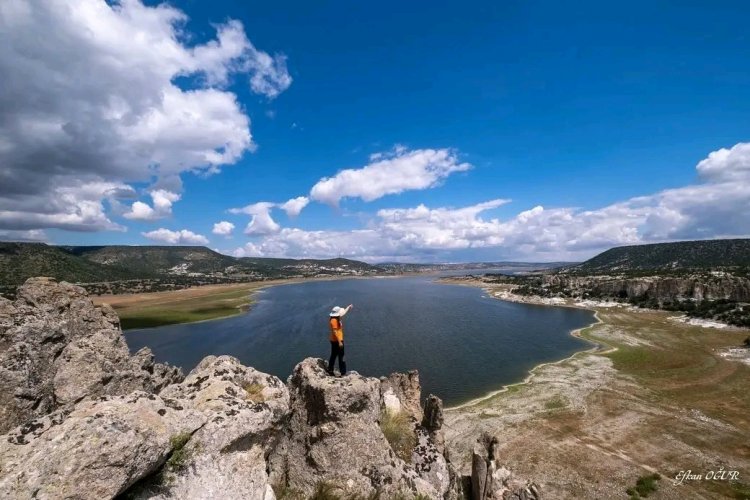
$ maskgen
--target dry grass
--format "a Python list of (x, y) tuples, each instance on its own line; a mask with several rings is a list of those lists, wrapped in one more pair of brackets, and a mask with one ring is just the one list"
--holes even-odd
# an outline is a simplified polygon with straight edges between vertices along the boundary
[(255, 382), (250, 382), (248, 383), (244, 383), (242, 387), (246, 391), (246, 395), (245, 399), (252, 402), (261, 402), (265, 401), (265, 396), (264, 398), (263, 391), (264, 387), (260, 384)]
[(408, 416), (403, 412), (394, 413), (386, 410), (382, 413), (381, 417), (380, 426), (383, 433), (396, 455), (407, 463), (411, 463), (411, 457), (412, 451), (416, 443), (416, 435), (414, 429), (414, 425)]

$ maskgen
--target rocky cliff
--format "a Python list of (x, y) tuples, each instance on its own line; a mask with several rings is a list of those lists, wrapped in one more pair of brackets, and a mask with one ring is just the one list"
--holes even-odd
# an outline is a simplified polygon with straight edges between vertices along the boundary
[[(437, 499), (482, 498), (538, 498), (538, 489), (519, 483), (512, 488), (497, 474), (494, 458), (478, 469), (482, 481), (460, 476), (451, 463), (444, 444), (442, 402), (431, 394), (422, 407), (419, 375), (415, 372), (380, 378), (365, 377), (353, 372), (345, 377), (329, 377), (322, 360), (309, 358), (298, 364), (286, 382), (243, 365), (231, 356), (208, 356), (185, 377), (172, 367), (155, 363), (146, 349), (131, 356), (121, 335), (117, 316), (107, 307), (95, 307), (81, 288), (35, 277), (19, 289), (16, 302), (0, 301), (0, 426), (5, 435), (0, 436), (0, 498), (162, 498), (203, 499), (211, 498), (300, 499), (326, 492), (328, 498), (428, 498)], [(471, 493), (474, 481), (482, 487)]]
[(151, 351), (145, 348), (131, 357), (120, 330), (119, 319), (109, 306), (95, 307), (83, 288), (63, 283), (59, 284), (49, 278), (32, 278), (18, 288), (16, 300), (12, 302), (0, 297), (0, 433), (6, 432), (11, 428), (34, 417), (45, 415), (54, 410), (69, 408), (85, 398), (94, 398), (101, 395), (125, 395), (137, 390), (157, 392), (163, 387), (182, 378), (179, 370), (154, 362)]
[(692, 299), (697, 301), (726, 299), (737, 302), (750, 302), (750, 279), (731, 275), (727, 273), (717, 272), (718, 273), (679, 277), (652, 276), (643, 277), (591, 276), (543, 275), (543, 286), (564, 289), (576, 296), (585, 292), (595, 296), (627, 298), (646, 298), (661, 301), (670, 301)]

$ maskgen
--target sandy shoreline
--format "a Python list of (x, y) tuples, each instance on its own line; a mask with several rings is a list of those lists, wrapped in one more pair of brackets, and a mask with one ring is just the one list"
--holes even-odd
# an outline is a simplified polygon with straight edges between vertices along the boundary
[[(531, 368), (526, 376), (521, 381), (509, 384), (505, 384), (498, 390), (491, 391), (487, 394), (457, 405), (445, 408), (445, 411), (457, 411), (477, 405), (510, 390), (514, 387), (525, 385), (532, 380), (536, 371), (542, 369), (546, 366), (561, 364), (583, 353), (596, 352), (608, 352), (608, 350), (602, 351), (600, 345), (589, 340), (581, 336), (580, 332), (596, 325), (602, 322), (598, 315), (597, 311), (591, 309), (594, 313), (595, 321), (588, 325), (571, 331), (568, 334), (574, 337), (580, 338), (591, 344), (593, 344), (591, 348), (576, 352), (565, 358), (555, 361), (541, 363)], [(611, 350), (617, 348), (609, 348)]]

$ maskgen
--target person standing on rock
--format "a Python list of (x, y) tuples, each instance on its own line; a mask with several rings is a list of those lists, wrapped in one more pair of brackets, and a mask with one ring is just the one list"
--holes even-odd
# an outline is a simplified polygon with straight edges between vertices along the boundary
[(344, 347), (343, 324), (341, 318), (349, 312), (353, 307), (352, 303), (346, 308), (335, 306), (329, 315), (330, 334), (329, 339), (331, 346), (331, 353), (327, 370), (330, 375), (334, 375), (334, 365), (336, 358), (338, 358), (339, 370), (342, 377), (346, 374), (346, 364), (344, 358)]

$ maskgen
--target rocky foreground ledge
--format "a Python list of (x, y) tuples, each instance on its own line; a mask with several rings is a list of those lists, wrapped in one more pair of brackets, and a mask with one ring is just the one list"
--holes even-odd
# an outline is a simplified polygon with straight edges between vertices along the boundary
[(230, 356), (208, 356), (186, 377), (176, 368), (154, 362), (148, 348), (130, 356), (114, 311), (107, 306), (95, 307), (82, 288), (45, 278), (32, 278), (19, 288), (15, 302), (0, 298), (0, 433), (0, 498), (195, 498), (299, 499), (326, 491), (330, 498), (534, 499), (540, 496), (536, 486), (520, 482), (499, 465), (489, 438), (475, 445), (471, 476), (462, 476), (454, 468), (444, 443), (441, 399), (430, 395), (422, 408), (418, 373), (395, 374), (377, 379), (353, 373), (344, 377), (328, 377), (323, 360), (308, 358), (297, 365), (287, 382), (249, 367)]

